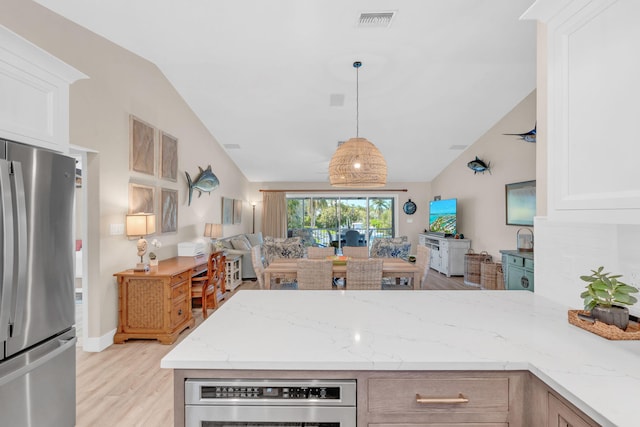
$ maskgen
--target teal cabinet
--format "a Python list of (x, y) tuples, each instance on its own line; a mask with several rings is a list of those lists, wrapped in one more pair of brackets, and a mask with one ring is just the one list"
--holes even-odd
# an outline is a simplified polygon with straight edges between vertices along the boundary
[(534, 291), (534, 268), (533, 253), (529, 252), (507, 251), (508, 250), (501, 251), (505, 285), (505, 290), (525, 290)]

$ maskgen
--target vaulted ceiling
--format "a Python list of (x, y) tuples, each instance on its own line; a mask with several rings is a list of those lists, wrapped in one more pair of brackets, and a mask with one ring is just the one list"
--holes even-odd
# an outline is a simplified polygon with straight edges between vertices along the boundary
[[(357, 60), (364, 64), (359, 71), (359, 135), (376, 144), (388, 162), (388, 182), (429, 181), (535, 88), (535, 22), (518, 19), (534, 0), (134, 0), (35, 0), (42, 5), (156, 64), (250, 181), (328, 181), (328, 163), (339, 142), (356, 136), (356, 71), (351, 64)], [(359, 24), (361, 13), (394, 12), (389, 25)]]

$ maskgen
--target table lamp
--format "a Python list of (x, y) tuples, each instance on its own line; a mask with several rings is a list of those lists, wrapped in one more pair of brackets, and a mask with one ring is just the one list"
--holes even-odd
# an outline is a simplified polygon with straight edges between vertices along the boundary
[(135, 271), (147, 271), (150, 267), (144, 263), (143, 258), (147, 251), (148, 244), (144, 237), (144, 236), (155, 233), (156, 229), (156, 215), (147, 213), (139, 213), (135, 214), (130, 214), (126, 215), (126, 233), (128, 237), (141, 236), (137, 242), (137, 255), (140, 256), (140, 262), (136, 264)]
[(213, 249), (215, 249), (215, 241), (220, 238), (223, 237), (222, 229), (222, 225), (220, 224), (206, 223), (205, 225), (204, 236), (210, 238), (212, 241), (213, 247), (214, 245)]

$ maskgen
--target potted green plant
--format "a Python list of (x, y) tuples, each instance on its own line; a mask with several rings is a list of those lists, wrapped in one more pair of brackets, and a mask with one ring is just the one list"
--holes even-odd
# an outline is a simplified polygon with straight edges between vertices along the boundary
[(589, 310), (594, 318), (604, 323), (616, 326), (623, 330), (627, 328), (629, 320), (629, 315), (628, 308), (623, 305), (630, 306), (636, 303), (637, 299), (630, 294), (639, 292), (637, 288), (626, 284), (618, 280), (622, 275), (612, 275), (608, 272), (603, 273), (604, 267), (602, 266), (595, 270), (591, 270), (592, 274), (580, 276), (580, 279), (588, 283), (585, 291), (579, 296), (583, 297), (585, 310)]

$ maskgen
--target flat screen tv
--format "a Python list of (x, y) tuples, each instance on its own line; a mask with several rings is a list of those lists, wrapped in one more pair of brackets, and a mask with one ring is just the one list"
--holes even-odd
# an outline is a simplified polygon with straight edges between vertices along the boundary
[(446, 199), (444, 200), (436, 200), (430, 201), (429, 212), (429, 232), (447, 236), (456, 234), (457, 224), (457, 199)]
[(536, 211), (536, 180), (508, 184), (505, 185), (506, 215), (506, 225), (533, 226), (533, 221)]

